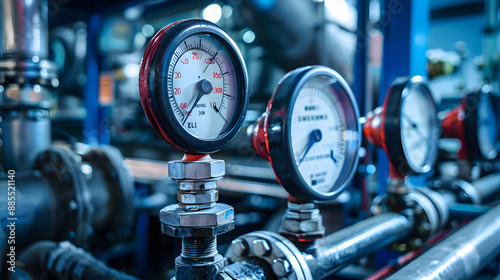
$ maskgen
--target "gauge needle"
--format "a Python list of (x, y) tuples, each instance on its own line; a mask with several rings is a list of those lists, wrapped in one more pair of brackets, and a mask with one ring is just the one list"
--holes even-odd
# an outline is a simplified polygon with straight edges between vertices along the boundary
[(185, 123), (192, 112), (192, 111), (199, 101), (203, 95), (207, 95), (208, 94), (212, 91), (213, 87), (210, 81), (206, 79), (200, 81), (194, 86), (198, 88), (198, 92), (195, 100), (189, 111), (183, 121), (182, 125), (184, 126)]
[(417, 133), (419, 136), (419, 138), (423, 141), (427, 139), (427, 137), (425, 137), (424, 133), (422, 133), (420, 129), (419, 129), (417, 124), (413, 122), (411, 118), (409, 118), (406, 114), (402, 114), (403, 117)]
[(315, 129), (317, 130), (314, 130), (310, 133), (308, 142), (304, 153), (298, 164), (299, 165), (300, 165), (302, 161), (303, 161), (313, 145), (318, 142), (321, 141), (322, 137), (322, 134), (320, 130), (319, 129)]
[(205, 72), (206, 71), (208, 67), (212, 62), (215, 58), (217, 56), (218, 52), (217, 52), (212, 56), (214, 57), (210, 58), (210, 61), (205, 68), (203, 72), (204, 74)]
[(333, 148), (330, 152), (330, 155), (331, 159), (335, 162), (333, 163), (337, 163), (337, 160), (334, 156), (334, 152)]
[(218, 110), (215, 104), (213, 107), (216, 112), (223, 118), (226, 123), (229, 123), (226, 118), (222, 115), (219, 109)]

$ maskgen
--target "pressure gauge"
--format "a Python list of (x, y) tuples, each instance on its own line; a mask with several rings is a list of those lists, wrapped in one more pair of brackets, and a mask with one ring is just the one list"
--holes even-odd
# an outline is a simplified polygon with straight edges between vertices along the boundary
[(469, 160), (473, 158), (491, 160), (496, 158), (498, 154), (496, 145), (499, 138), (499, 113), (496, 108), (495, 97), (491, 94), (489, 86), (485, 86), (480, 90), (466, 95), (462, 100), (461, 104), (447, 114), (442, 123), (443, 130), (447, 136), (460, 139), (461, 147), (458, 153), (459, 159)]
[(176, 148), (189, 154), (203, 154), (216, 152), (226, 145), (236, 136), (243, 122), (248, 101), (248, 85), (246, 68), (242, 57), (235, 43), (226, 32), (213, 23), (199, 19), (192, 19), (177, 22), (167, 26), (156, 34), (147, 47), (141, 67), (140, 76), (140, 91), (144, 110), (155, 132), (166, 142)]
[(340, 75), (327, 67), (317, 66), (311, 66), (297, 69), (289, 73), (281, 80), (269, 102), (267, 111), (261, 119), (254, 125), (252, 141), (259, 154), (269, 160), (281, 185), (293, 196), (301, 200), (330, 200), (338, 196), (349, 184), (355, 172), (358, 161), (357, 155), (360, 145), (360, 133), (359, 114), (356, 102), (348, 85)]
[(371, 143), (384, 148), (389, 158), (391, 164), (390, 169), (392, 177), (402, 177), (406, 175), (427, 173), (436, 162), (438, 150), (438, 141), (440, 133), (440, 126), (437, 117), (437, 109), (431, 93), (425, 83), (423, 78), (418, 75), (410, 79), (406, 78), (397, 79), (388, 91), (383, 108), (379, 108), (367, 116), (367, 121), (364, 126), (364, 134)]

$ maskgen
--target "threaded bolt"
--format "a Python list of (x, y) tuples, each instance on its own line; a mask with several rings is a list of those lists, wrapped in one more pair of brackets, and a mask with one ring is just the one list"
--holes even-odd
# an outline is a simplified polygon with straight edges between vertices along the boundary
[(182, 246), (181, 257), (187, 259), (194, 259), (215, 257), (217, 254), (217, 241), (216, 236), (210, 236), (206, 237), (182, 237)]

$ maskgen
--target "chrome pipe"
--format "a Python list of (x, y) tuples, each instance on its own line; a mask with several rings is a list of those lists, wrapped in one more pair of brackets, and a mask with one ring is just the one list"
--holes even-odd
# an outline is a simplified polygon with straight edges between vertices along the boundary
[(1, 38), (0, 57), (20, 56), (27, 57), (38, 56), (39, 59), (48, 58), (48, 11), (47, 0), (1, 0), (0, 7)]
[(402, 215), (390, 212), (386, 212), (367, 219), (320, 239), (316, 240), (313, 245), (306, 249), (304, 256), (311, 271), (314, 279), (321, 279), (325, 277), (360, 257), (364, 256), (396, 241), (408, 237), (412, 231), (414, 226), (413, 221)]
[(456, 280), (471, 279), (475, 275), (500, 252), (500, 204), (462, 228), (403, 268), (392, 276), (387, 280), (404, 280), (409, 279), (416, 280), (420, 279), (431, 280), (443, 280), (452, 279)]
[(481, 200), (487, 200), (490, 196), (500, 192), (500, 173), (494, 173), (496, 174), (491, 174), (483, 177), (472, 182), (472, 185), (475, 187), (481, 198)]

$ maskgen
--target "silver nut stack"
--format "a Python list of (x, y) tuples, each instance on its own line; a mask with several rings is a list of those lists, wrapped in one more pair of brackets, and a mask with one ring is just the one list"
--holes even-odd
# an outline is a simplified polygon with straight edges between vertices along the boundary
[(293, 243), (300, 249), (302, 250), (308, 247), (315, 239), (322, 238), (325, 232), (320, 212), (315, 203), (311, 201), (307, 202), (290, 201), (289, 199), (286, 213), (283, 217), (282, 226), (280, 230), (280, 234), (285, 237)]
[(216, 279), (217, 275), (223, 270), (223, 258), (217, 251), (217, 241), (216, 236), (230, 231), (234, 228), (234, 208), (222, 203), (217, 203), (218, 198), (217, 183), (225, 174), (225, 164), (223, 160), (214, 160), (207, 156), (201, 160), (193, 161), (180, 160), (169, 162), (169, 177), (176, 181), (178, 186), (177, 198), (178, 204), (167, 206), (160, 211), (160, 218), (163, 233), (175, 237), (182, 237), (182, 255), (176, 259), (176, 279)]

